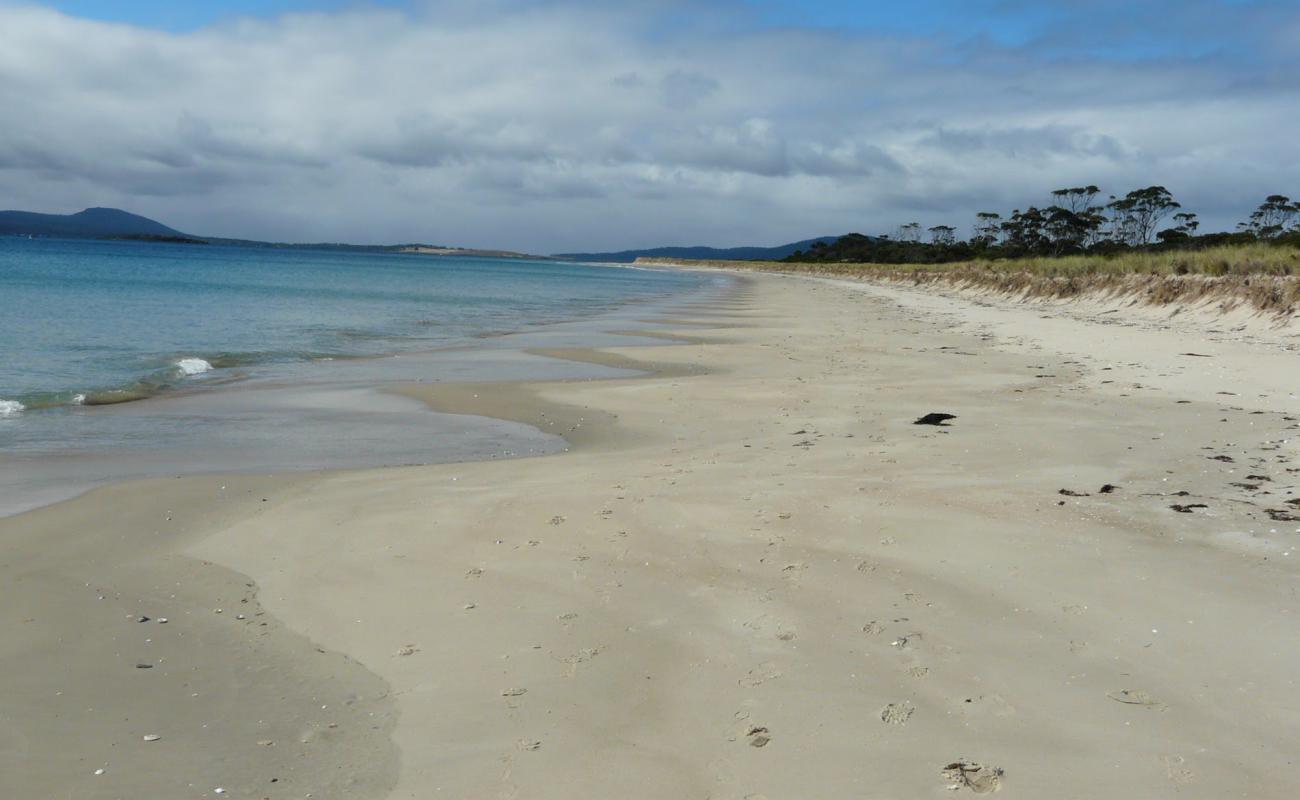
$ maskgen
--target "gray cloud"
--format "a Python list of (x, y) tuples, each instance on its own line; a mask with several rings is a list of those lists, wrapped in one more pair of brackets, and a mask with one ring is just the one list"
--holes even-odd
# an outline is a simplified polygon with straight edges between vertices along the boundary
[[(1300, 193), (1300, 74), (1281, 43), (1296, 41), (1300, 11), (1255, 3), (1232, 35), (1259, 43), (1251, 60), (1217, 52), (1120, 58), (1050, 50), (1051, 35), (1024, 47), (801, 30), (725, 29), (721, 13), (688, 31), (664, 21), (690, 7), (668, 0), (640, 4), (443, 0), (412, 14), (377, 10), (293, 15), (270, 21), (243, 20), (182, 34), (90, 22), (0, 0), (0, 184), (11, 206), (69, 212), (91, 204), (120, 205), (196, 233), (295, 240), (424, 241), (549, 251), (672, 243), (767, 243), (851, 230), (879, 233), (909, 219), (965, 226), (974, 212), (1041, 204), (1054, 186), (1095, 183), (1112, 192), (1162, 182), (1212, 226), (1231, 227), (1267, 192)], [(1184, 12), (1176, 23), (1208, 38), (1220, 16)]]

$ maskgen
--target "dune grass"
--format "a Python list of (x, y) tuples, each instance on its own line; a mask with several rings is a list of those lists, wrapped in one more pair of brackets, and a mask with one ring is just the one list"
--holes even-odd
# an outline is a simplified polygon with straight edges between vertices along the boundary
[(1215, 304), (1224, 310), (1243, 306), (1282, 318), (1300, 314), (1300, 248), (1254, 244), (1217, 247), (1199, 251), (1131, 252), (1108, 256), (1094, 255), (955, 262), (944, 264), (896, 264), (670, 261), (677, 264), (901, 282), (917, 285), (945, 285), (1024, 298), (1062, 299), (1086, 296), (1131, 300), (1152, 305), (1189, 304)]

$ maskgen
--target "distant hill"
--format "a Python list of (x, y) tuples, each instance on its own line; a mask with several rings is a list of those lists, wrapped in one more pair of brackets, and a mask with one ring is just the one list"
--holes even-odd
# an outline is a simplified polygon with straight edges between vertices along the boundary
[(186, 235), (151, 219), (113, 208), (89, 208), (78, 213), (67, 215), (45, 214), (21, 211), (0, 211), (0, 234), (11, 234), (79, 238), (150, 237), (186, 238)]
[(633, 263), (637, 258), (674, 258), (698, 260), (779, 260), (787, 257), (798, 251), (807, 251), (816, 243), (832, 244), (842, 237), (828, 236), (772, 247), (749, 247), (717, 248), (701, 246), (689, 247), (669, 247), (601, 253), (579, 253), (557, 254), (553, 257), (572, 261), (593, 262)]
[(120, 239), (148, 242), (196, 244), (254, 248), (351, 251), (385, 253), (406, 253), (476, 257), (544, 259), (548, 257), (494, 250), (479, 250), (418, 244), (380, 245), (356, 245), (341, 243), (317, 243), (305, 244), (279, 243), (216, 237), (198, 237), (185, 234), (151, 219), (114, 208), (90, 208), (77, 213), (68, 215), (45, 214), (23, 211), (0, 211), (0, 235), (95, 239)]

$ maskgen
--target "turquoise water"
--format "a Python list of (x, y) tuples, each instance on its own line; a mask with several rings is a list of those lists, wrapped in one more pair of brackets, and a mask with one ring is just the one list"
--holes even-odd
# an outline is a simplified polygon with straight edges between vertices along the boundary
[(0, 238), (0, 516), (32, 509), (114, 481), (188, 474), (386, 467), (542, 455), (568, 446), (558, 433), (498, 419), (436, 413), (422, 403), (387, 391), (399, 385), (463, 381), (498, 381), (611, 378), (635, 373), (536, 355), (533, 348), (657, 344), (663, 341), (622, 332), (727, 288), (726, 279), (677, 273), (519, 260), (463, 259), (410, 255)]
[(59, 407), (115, 403), (267, 371), (279, 365), (427, 350), (480, 336), (591, 315), (629, 301), (654, 298), (699, 285), (699, 279), (687, 275), (546, 262), (139, 243), (25, 239), (0, 237), (0, 414), (11, 416)]

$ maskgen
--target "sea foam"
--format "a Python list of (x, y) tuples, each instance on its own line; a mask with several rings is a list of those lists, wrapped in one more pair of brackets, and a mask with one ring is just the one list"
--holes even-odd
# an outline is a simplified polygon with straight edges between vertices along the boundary
[(213, 366), (206, 360), (199, 358), (184, 358), (175, 363), (182, 375), (191, 376), (202, 374), (212, 370)]
[(0, 399), (0, 417), (6, 417), (16, 415), (25, 409), (25, 406), (20, 402), (13, 400), (6, 400)]

